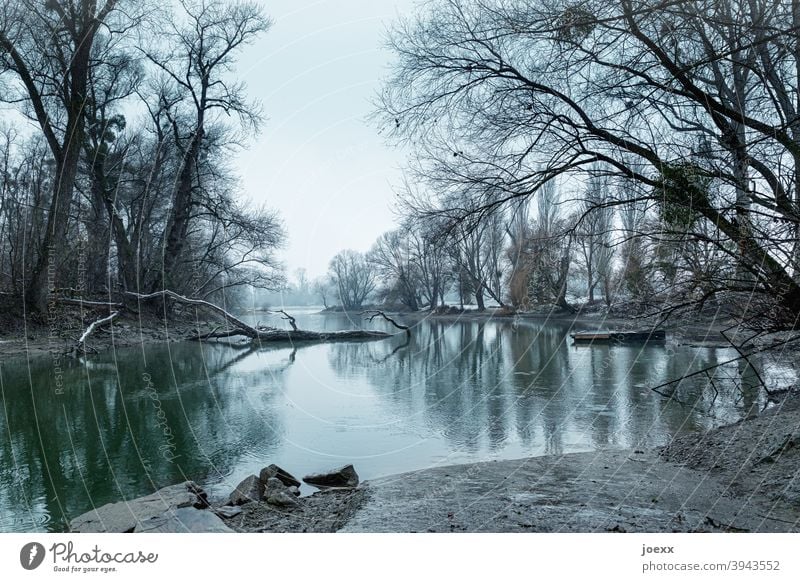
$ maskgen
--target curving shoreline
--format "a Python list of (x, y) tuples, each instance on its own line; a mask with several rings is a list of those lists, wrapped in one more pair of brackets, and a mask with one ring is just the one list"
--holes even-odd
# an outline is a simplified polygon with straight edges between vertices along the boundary
[[(302, 499), (300, 504), (281, 508), (264, 502), (247, 503), (223, 516), (214, 502), (209, 509), (194, 509), (197, 498), (180, 485), (170, 488), (184, 502), (181, 508), (158, 507), (154, 513), (163, 515), (156, 530), (140, 527), (135, 531), (334, 532), (800, 532), (800, 400), (797, 393), (788, 393), (768, 411), (707, 432), (680, 437), (663, 449), (602, 451), (438, 467), (370, 480), (356, 488), (324, 490)], [(125, 514), (128, 523), (152, 520), (153, 515), (131, 515), (136, 500), (116, 507)], [(84, 516), (73, 521), (73, 531), (93, 531), (74, 526), (86, 521)], [(156, 492), (147, 503), (165, 496)]]

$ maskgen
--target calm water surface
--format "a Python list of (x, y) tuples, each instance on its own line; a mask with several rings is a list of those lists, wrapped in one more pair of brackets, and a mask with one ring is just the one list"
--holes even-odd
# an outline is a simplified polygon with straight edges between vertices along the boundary
[[(60, 531), (71, 518), (104, 503), (146, 495), (161, 487), (191, 478), (207, 486), (215, 497), (227, 494), (241, 479), (273, 462), (298, 475), (352, 462), (363, 479), (446, 464), (613, 448), (666, 444), (674, 435), (704, 429), (738, 417), (761, 396), (754, 388), (717, 394), (713, 417), (704, 405), (714, 396), (705, 379), (697, 376), (682, 392), (689, 400), (682, 406), (654, 394), (648, 387), (732, 357), (730, 350), (655, 346), (574, 347), (565, 324), (509, 321), (459, 322), (427, 321), (417, 326), (409, 343), (403, 335), (379, 342), (270, 347), (256, 350), (190, 343), (162, 344), (116, 350), (65, 364), (63, 394), (57, 394), (51, 359), (3, 359), (0, 366), (0, 531)], [(301, 328), (340, 329), (357, 326), (344, 315), (325, 315), (296, 311)], [(742, 376), (735, 364), (727, 373)]]

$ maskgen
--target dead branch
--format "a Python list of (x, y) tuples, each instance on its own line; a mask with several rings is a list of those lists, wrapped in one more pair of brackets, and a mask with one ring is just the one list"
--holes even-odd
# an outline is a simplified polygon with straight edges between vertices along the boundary
[(288, 320), (291, 326), (293, 331), (298, 331), (298, 328), (296, 324), (296, 319), (283, 310), (276, 310), (275, 313), (281, 313), (284, 317), (281, 318), (284, 320)]
[(184, 304), (193, 305), (206, 308), (222, 316), (227, 322), (232, 324), (241, 331), (237, 335), (245, 335), (253, 339), (258, 338), (260, 332), (255, 328), (244, 322), (218, 306), (205, 300), (189, 298), (178, 294), (169, 290), (164, 290), (148, 294), (140, 294), (132, 292), (126, 292), (125, 294), (140, 301), (146, 301), (158, 298), (169, 298), (177, 302)]
[[(681, 377), (671, 380), (650, 388), (650, 390), (655, 392), (664, 396), (669, 396), (660, 391), (661, 389), (671, 385), (679, 383), (688, 378), (703, 374), (707, 375), (709, 371), (740, 361), (744, 359), (752, 369), (752, 366), (747, 357), (757, 354), (770, 351), (778, 347), (800, 340), (800, 334), (798, 334), (770, 345), (747, 352), (740, 352), (739, 356), (681, 376)], [(762, 385), (769, 394), (769, 392), (762, 380)]]
[(108, 316), (96, 320), (90, 324), (76, 342), (69, 354), (76, 356), (78, 351), (82, 348), (85, 353), (87, 350), (85, 343), (91, 334), (100, 327), (112, 322), (119, 314), (119, 311), (115, 311)]
[(411, 333), (410, 326), (404, 325), (399, 323), (392, 318), (386, 315), (383, 311), (377, 310), (370, 310), (360, 313), (363, 315), (368, 314), (372, 314), (366, 319), (371, 322), (375, 319), (374, 318), (379, 316), (381, 317), (397, 328), (405, 332), (408, 338), (411, 338)]
[(99, 319), (90, 324), (88, 328), (84, 332), (78, 340), (77, 344), (83, 344), (90, 335), (99, 327), (105, 324), (109, 323), (119, 315), (119, 312), (113, 312), (108, 316), (104, 318)]

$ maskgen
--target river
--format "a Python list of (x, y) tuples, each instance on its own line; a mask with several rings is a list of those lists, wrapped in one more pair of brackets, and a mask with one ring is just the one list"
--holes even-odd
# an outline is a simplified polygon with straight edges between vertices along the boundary
[[(732, 357), (731, 350), (657, 345), (573, 347), (567, 323), (527, 321), (427, 321), (416, 326), (409, 342), (403, 334), (384, 341), (269, 347), (258, 350), (192, 343), (153, 344), (116, 350), (62, 363), (63, 386), (57, 387), (50, 357), (2, 359), (0, 367), (0, 531), (64, 531), (70, 518), (106, 503), (145, 495), (163, 486), (189, 479), (202, 483), (215, 497), (225, 495), (243, 478), (272, 462), (298, 475), (352, 462), (363, 479), (447, 464), (604, 449), (659, 446), (681, 433), (702, 430), (739, 418), (761, 396), (745, 376), (744, 387), (716, 392), (702, 375), (684, 383), (682, 404), (668, 401), (651, 390), (651, 386)], [(342, 314), (326, 315), (307, 310), (294, 310), (303, 329), (341, 329), (364, 325)], [(734, 364), (725, 373), (740, 377), (742, 370)], [(370, 327), (391, 330), (387, 324), (375, 321)], [(266, 315), (255, 318), (264, 323), (275, 320)]]

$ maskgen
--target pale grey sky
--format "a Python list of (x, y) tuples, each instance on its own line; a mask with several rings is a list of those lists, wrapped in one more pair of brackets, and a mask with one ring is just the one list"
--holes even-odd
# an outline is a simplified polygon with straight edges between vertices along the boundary
[(384, 46), (383, 30), (400, 14), (409, 13), (415, 0), (262, 0), (266, 11), (275, 23), (269, 32), (243, 53), (237, 72), (248, 82), (248, 94), (262, 101), (268, 120), (261, 133), (238, 158), (245, 193), (255, 201), (279, 210), (291, 238), (281, 256), (291, 271), (304, 266), (312, 277), (325, 273), (330, 258), (343, 247), (366, 251), (377, 236), (394, 225), (390, 207), (393, 197), (392, 185), (398, 185), (404, 154), (389, 147), (365, 119), (372, 109), (370, 101), (380, 88), (380, 80), (386, 76), (392, 55)]

